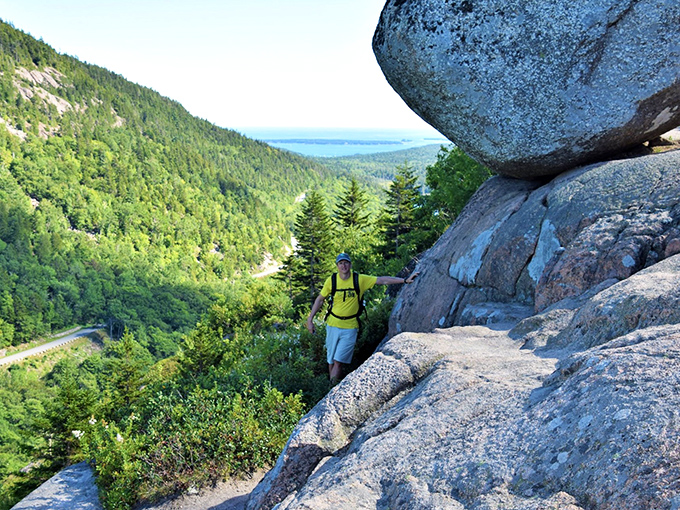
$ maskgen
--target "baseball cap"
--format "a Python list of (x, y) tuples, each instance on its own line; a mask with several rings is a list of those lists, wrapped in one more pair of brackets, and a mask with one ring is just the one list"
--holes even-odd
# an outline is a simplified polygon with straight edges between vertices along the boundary
[(351, 260), (348, 254), (346, 253), (340, 253), (336, 258), (336, 264), (343, 260), (351, 263)]

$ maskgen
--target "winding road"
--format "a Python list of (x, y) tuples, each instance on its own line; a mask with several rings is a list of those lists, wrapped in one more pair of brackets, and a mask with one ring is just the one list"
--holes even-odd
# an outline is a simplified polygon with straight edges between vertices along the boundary
[(41, 354), (47, 351), (67, 344), (82, 336), (86, 336), (102, 328), (97, 327), (93, 328), (83, 328), (71, 334), (67, 335), (45, 344), (2, 358), (0, 358), (0, 366), (20, 361), (30, 356)]

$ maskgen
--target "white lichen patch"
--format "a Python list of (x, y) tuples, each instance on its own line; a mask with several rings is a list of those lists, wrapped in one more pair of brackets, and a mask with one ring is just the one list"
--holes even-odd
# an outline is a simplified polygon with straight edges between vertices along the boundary
[(628, 419), (630, 417), (631, 413), (631, 409), (627, 408), (626, 409), (622, 409), (617, 412), (614, 416), (613, 419), (617, 421), (624, 420)]
[(491, 242), (493, 235), (503, 223), (505, 218), (491, 228), (479, 234), (472, 244), (471, 249), (464, 254), (455, 262), (450, 265), (449, 270), (449, 275), (464, 285), (474, 284), (477, 275), (482, 265), (483, 256)]
[(630, 255), (627, 255), (622, 259), (622, 263), (624, 267), (629, 268), (634, 267), (636, 263), (634, 258)]
[(580, 419), (578, 425), (579, 430), (583, 430), (587, 428), (591, 423), (593, 419), (593, 415), (587, 415)]
[(650, 133), (658, 129), (662, 125), (670, 121), (674, 117), (678, 107), (674, 106), (675, 107), (667, 107), (659, 113), (652, 123), (652, 126), (644, 133)]
[(545, 219), (543, 223), (535, 252), (528, 266), (528, 271), (531, 278), (536, 282), (538, 282), (549, 260), (557, 253), (563, 250), (559, 240), (556, 235), (556, 229), (550, 220)]

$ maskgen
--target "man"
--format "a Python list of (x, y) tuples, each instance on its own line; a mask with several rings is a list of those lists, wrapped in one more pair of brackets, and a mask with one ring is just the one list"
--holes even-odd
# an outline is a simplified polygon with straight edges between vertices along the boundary
[[(375, 285), (410, 284), (420, 273), (415, 272), (405, 279), (400, 277), (358, 275), (358, 285), (361, 296), (357, 295), (355, 288), (354, 275), (351, 269), (351, 258), (345, 253), (341, 253), (335, 258), (338, 271), (336, 279), (336, 291), (332, 298), (332, 306), (328, 318), (326, 330), (326, 343), (327, 359), (331, 384), (337, 384), (342, 377), (342, 365), (351, 363), (354, 347), (357, 339), (359, 323), (358, 318), (360, 311), (360, 300), (364, 293)], [(322, 307), (325, 300), (332, 292), (334, 276), (330, 276), (326, 281), (320, 293), (313, 305), (307, 320), (307, 329), (314, 335), (315, 329), (313, 321), (315, 315)]]

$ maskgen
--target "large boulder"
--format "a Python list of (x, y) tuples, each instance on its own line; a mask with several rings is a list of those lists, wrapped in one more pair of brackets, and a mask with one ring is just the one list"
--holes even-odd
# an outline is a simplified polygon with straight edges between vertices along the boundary
[(338, 386), (298, 424), (278, 462), (251, 496), (247, 507), (253, 510), (434, 509), (522, 510), (557, 509), (677, 510), (680, 506), (680, 273), (680, 251), (676, 228), (680, 220), (680, 152), (580, 168), (545, 185), (495, 177), (476, 194), (459, 219), (420, 263), (421, 277), (401, 291), (392, 327), (405, 331), (387, 340), (372, 357)]
[(649, 140), (680, 125), (680, 3), (664, 0), (586, 0), (579, 2), (565, 0), (387, 0), (374, 36), (373, 49), (388, 82), (414, 111), (471, 156), (501, 174), (522, 178), (553, 175)]

